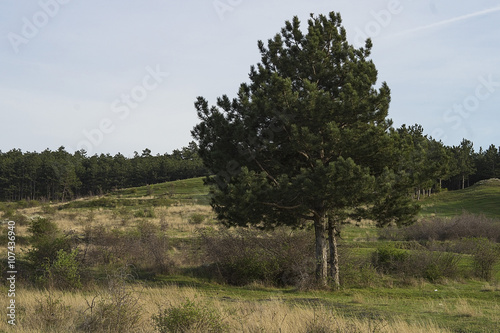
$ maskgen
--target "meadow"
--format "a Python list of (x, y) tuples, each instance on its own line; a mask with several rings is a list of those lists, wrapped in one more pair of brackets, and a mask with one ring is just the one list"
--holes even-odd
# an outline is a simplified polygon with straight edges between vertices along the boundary
[[(422, 211), (418, 223), (411, 229), (391, 228), (379, 231), (370, 221), (346, 223), (341, 232), (341, 275), (343, 287), (339, 290), (320, 290), (311, 285), (310, 259), (307, 255), (310, 230), (280, 230), (273, 232), (226, 230), (219, 225), (209, 205), (209, 194), (201, 178), (197, 178), (115, 191), (107, 195), (84, 198), (64, 203), (0, 203), (1, 219), (16, 221), (17, 253), (19, 272), (16, 293), (16, 332), (347, 332), (500, 332), (500, 264), (494, 259), (483, 277), (477, 273), (478, 265), (490, 263), (475, 250), (484, 246), (498, 250), (498, 240), (489, 239), (482, 234), (465, 237), (450, 237), (450, 224), (465, 230), (470, 223), (491, 237), (500, 227), (500, 181), (490, 180), (460, 191), (442, 192), (422, 200)], [(33, 242), (33, 220), (41, 217), (45, 227), (55, 225), (58, 230), (57, 236), (78, 252), (74, 262), (67, 256), (58, 256), (52, 265), (43, 266), (41, 276), (29, 263), (29, 254), (43, 247)], [(2, 304), (9, 304), (8, 284), (1, 285), (0, 297)], [(0, 333), (13, 330), (5, 319), (0, 324)], [(4, 245), (0, 252), (5, 259), (7, 250)], [(76, 275), (67, 275), (77, 265)], [(2, 237), (7, 237), (5, 222)]]

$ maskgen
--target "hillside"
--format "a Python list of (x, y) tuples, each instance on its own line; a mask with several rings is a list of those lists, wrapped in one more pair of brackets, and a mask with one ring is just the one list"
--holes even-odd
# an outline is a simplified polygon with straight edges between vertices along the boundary
[(475, 214), (482, 214), (489, 217), (496, 218), (500, 217), (500, 179), (495, 178), (481, 181), (466, 189), (453, 191), (447, 191), (435, 194), (430, 197), (426, 198), (422, 201), (422, 207), (421, 216), (431, 216), (449, 217), (459, 215), (464, 211)]
[[(463, 190), (445, 191), (433, 195), (422, 200), (422, 209), (420, 215), (424, 217), (429, 216), (449, 217), (459, 215), (465, 212), (476, 214), (482, 214), (489, 217), (496, 218), (500, 218), (500, 179), (494, 178), (481, 181)], [(209, 200), (208, 187), (204, 186), (203, 181), (203, 177), (200, 177), (140, 187), (119, 190), (111, 193), (105, 197), (119, 205), (126, 205), (127, 200), (143, 202), (142, 203), (148, 205), (154, 205), (156, 204), (165, 205), (184, 203), (194, 203), (203, 205), (208, 204)]]
[[(333, 332), (330, 328), (334, 322), (340, 332), (494, 332), (500, 319), (497, 302), (500, 295), (500, 264), (490, 269), (492, 277), (489, 281), (476, 276), (472, 254), (448, 251), (471, 245), (457, 240), (446, 240), (447, 248), (431, 241), (429, 249), (412, 241), (379, 238), (378, 230), (368, 221), (344, 225), (342, 230), (340, 259), (343, 288), (337, 291), (310, 289), (313, 265), (308, 240), (313, 239), (310, 230), (280, 230), (262, 233), (256, 230), (224, 232), (219, 226), (209, 205), (209, 192), (201, 177), (115, 191), (103, 196), (88, 197), (61, 204), (44, 203), (23, 208), (28, 202), (0, 203), (0, 219), (15, 220), (19, 299), (23, 310), (19, 317), (18, 332), (57, 331), (61, 332), (106, 331), (85, 327), (90, 323), (103, 326), (126, 313), (132, 327), (129, 332), (156, 332), (152, 318), (172, 319), (168, 311), (194, 311), (213, 314), (212, 321), (228, 327), (228, 331), (243, 331), (240, 327), (250, 327), (246, 332)], [(30, 236), (29, 225), (39, 215), (46, 217), (79, 251), (78, 261), (53, 251), (52, 256), (57, 265), (43, 266), (48, 275), (37, 275), (40, 270), (33, 270), (26, 253), (34, 241)], [(456, 206), (477, 208), (479, 200), (484, 203), (482, 211), (491, 216), (499, 213), (496, 203), (500, 197), (500, 180), (489, 180), (462, 191), (441, 193), (425, 200), (425, 214), (442, 213), (448, 203), (450, 212), (462, 213)], [(70, 267), (78, 267), (80, 275), (69, 275)], [(63, 287), (73, 281), (81, 282), (81, 287)], [(9, 328), (5, 321), (0, 324), (0, 333)], [(6, 245), (0, 254), (7, 259)], [(4, 236), (9, 232), (4, 222)], [(128, 332), (119, 326), (115, 331)], [(8, 301), (4, 292), (1, 302)], [(237, 277), (248, 279), (238, 283)]]
[(209, 193), (208, 189), (203, 182), (204, 177), (199, 177), (138, 187), (122, 189), (111, 192), (103, 196), (89, 197), (79, 199), (60, 205), (59, 209), (80, 208), (106, 208), (127, 207), (131, 208), (150, 207), (158, 207), (185, 204), (207, 205), (209, 202)]

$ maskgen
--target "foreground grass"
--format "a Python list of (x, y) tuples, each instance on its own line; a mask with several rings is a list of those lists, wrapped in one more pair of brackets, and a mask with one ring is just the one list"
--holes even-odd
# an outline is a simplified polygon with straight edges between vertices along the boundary
[[(453, 292), (444, 290), (440, 296), (429, 288), (418, 291), (422, 294), (416, 297), (403, 290), (380, 290), (376, 293), (360, 290), (333, 293), (317, 292), (295, 292), (275, 290), (245, 288), (244, 293), (234, 288), (221, 287), (219, 291), (203, 291), (198, 288), (169, 285), (158, 287), (149, 287), (137, 284), (127, 286), (126, 292), (130, 295), (129, 302), (121, 305), (132, 307), (138, 316), (133, 332), (155, 332), (155, 327), (151, 318), (162, 309), (179, 308), (187, 299), (214, 313), (220, 314), (221, 321), (230, 332), (431, 332), (448, 332), (459, 331), (457, 327), (469, 327), (467, 332), (494, 332), (496, 323), (500, 320), (498, 305), (488, 304), (459, 297), (453, 297)], [(105, 297), (109, 292), (108, 288), (85, 292), (42, 291), (34, 289), (21, 290), (17, 298), (18, 310), (17, 332), (76, 332), (81, 330), (91, 310), (89, 306), (96, 297)], [(1, 322), (0, 330), (8, 330), (8, 324)], [(98, 299), (94, 311), (99, 309)]]
[[(433, 285), (425, 283), (409, 288), (388, 288), (344, 290), (339, 292), (309, 291), (269, 288), (261, 286), (232, 287), (212, 284), (197, 280), (187, 280), (183, 277), (169, 277), (171, 282), (159, 285), (149, 285), (134, 283), (112, 288), (96, 288), (88, 291), (70, 292), (29, 289), (21, 289), (16, 297), (17, 313), (17, 332), (81, 332), (92, 311), (98, 312), (103, 300), (114, 300), (118, 294), (122, 301), (120, 305), (123, 312), (131, 310), (137, 316), (135, 324), (126, 332), (154, 332), (155, 328), (152, 317), (164, 309), (179, 308), (188, 300), (218, 315), (222, 324), (231, 332), (431, 332), (498, 332), (497, 325), (500, 321), (499, 286), (492, 286), (477, 282), (445, 285)], [(9, 325), (3, 320), (0, 324), (0, 331), (8, 331)], [(6, 292), (1, 292), (2, 305), (7, 303)], [(119, 312), (108, 312), (108, 316), (119, 316)], [(117, 326), (101, 331), (112, 331)], [(189, 284), (197, 284), (196, 288)]]

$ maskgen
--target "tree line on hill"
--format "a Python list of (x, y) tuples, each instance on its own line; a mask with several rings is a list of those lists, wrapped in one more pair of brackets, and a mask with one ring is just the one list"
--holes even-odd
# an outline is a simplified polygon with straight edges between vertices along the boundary
[[(87, 156), (84, 151), (78, 151), (73, 154), (67, 152), (63, 146), (54, 151), (48, 150), (41, 152), (23, 152), (17, 148), (6, 152), (0, 152), (0, 200), (5, 201), (32, 200), (67, 200), (87, 195), (107, 193), (115, 189), (139, 186), (208, 175), (209, 171), (204, 166), (198, 154), (198, 148), (195, 142), (191, 142), (188, 146), (174, 151), (170, 154), (152, 155), (150, 149), (144, 149), (141, 154), (137, 153), (130, 159), (119, 153), (113, 156), (106, 154)], [(444, 188), (451, 190), (461, 189), (483, 179), (500, 178), (500, 148), (492, 144), (485, 150), (481, 148), (475, 152), (471, 141), (465, 139), (457, 146), (445, 146), (441, 141), (437, 141), (424, 135), (422, 125), (403, 126), (395, 130), (400, 145), (406, 153), (403, 159), (407, 165), (402, 166), (410, 176), (413, 186), (415, 199)]]
[(444, 188), (450, 190), (462, 189), (484, 179), (500, 177), (500, 148), (492, 144), (485, 150), (481, 147), (477, 153), (471, 141), (464, 139), (456, 146), (446, 146), (441, 141), (437, 141), (423, 134), (423, 129), (421, 125), (406, 126), (404, 125), (396, 130), (400, 151), (404, 152), (402, 158), (405, 163), (402, 167), (410, 177), (417, 198), (421, 195), (429, 194)]
[(86, 151), (78, 151), (72, 154), (67, 152), (63, 146), (54, 151), (48, 149), (41, 152), (23, 152), (18, 149), (13, 149), (7, 152), (0, 152), (0, 201), (36, 200), (68, 200), (83, 196), (107, 193), (115, 189), (140, 186), (207, 175), (207, 171), (198, 155), (198, 146), (192, 141), (188, 146), (178, 150), (174, 150), (171, 154), (153, 155), (149, 149), (144, 149), (140, 155), (137, 151), (131, 159), (119, 153), (113, 156), (106, 154), (87, 156)]

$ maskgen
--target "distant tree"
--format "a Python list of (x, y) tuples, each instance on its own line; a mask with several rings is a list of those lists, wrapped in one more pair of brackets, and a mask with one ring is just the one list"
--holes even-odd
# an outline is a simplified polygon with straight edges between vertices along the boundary
[(399, 138), (399, 144), (400, 148), (404, 153), (403, 159), (407, 173), (413, 185), (416, 199), (420, 199), (421, 194), (425, 194), (430, 195), (432, 188), (440, 190), (442, 179), (447, 180), (450, 176), (450, 158), (442, 142), (438, 142), (424, 134), (424, 128), (417, 124), (412, 126), (402, 125), (397, 131)]
[[(280, 33), (267, 42), (267, 49), (260, 40), (258, 44), (262, 62), (251, 68), (250, 76), (251, 84), (241, 84), (237, 98), (231, 100), (225, 95), (217, 100), (217, 106), (210, 107), (204, 98), (199, 97), (195, 104), (201, 123), (194, 128), (193, 135), (199, 142), (201, 159), (215, 175), (207, 180), (214, 186), (212, 205), (220, 220), (227, 226), (257, 226), (263, 228), (271, 228), (281, 225), (301, 226), (310, 221), (314, 228), (316, 240), (316, 277), (319, 284), (325, 286), (329, 274), (335, 284), (339, 284), (336, 257), (336, 238), (339, 224), (348, 217), (360, 218), (368, 214), (367, 208), (381, 225), (393, 221), (400, 223), (408, 222), (416, 211), (410, 200), (405, 174), (395, 171), (400, 157), (390, 133), (391, 123), (387, 118), (391, 92), (385, 82), (376, 90), (377, 70), (369, 57), (372, 43), (368, 39), (365, 47), (358, 49), (347, 43), (345, 30), (341, 25), (340, 15), (332, 12), (327, 16), (310, 17), (306, 35), (301, 31), (298, 17), (287, 23)], [(330, 245), (330, 270), (328, 270), (328, 245)]]
[(441, 191), (443, 180), (448, 180), (451, 176), (451, 154), (447, 151), (446, 147), (441, 141), (437, 141), (430, 138), (427, 150), (428, 157), (429, 163), (429, 171), (432, 175), (436, 181), (436, 187), (437, 191)]
[(482, 147), (479, 152), (475, 157), (475, 162), (476, 172), (474, 175), (474, 180), (476, 181), (484, 179), (494, 178), (498, 176), (500, 167), (498, 159), (499, 151), (492, 143), (486, 151), (482, 151)]
[(473, 143), (466, 139), (462, 139), (460, 146), (454, 146), (452, 150), (454, 155), (454, 160), (456, 164), (456, 173), (460, 176), (461, 180), (461, 188), (464, 189), (465, 187), (465, 180), (472, 174), (476, 171), (474, 163), (474, 155)]

